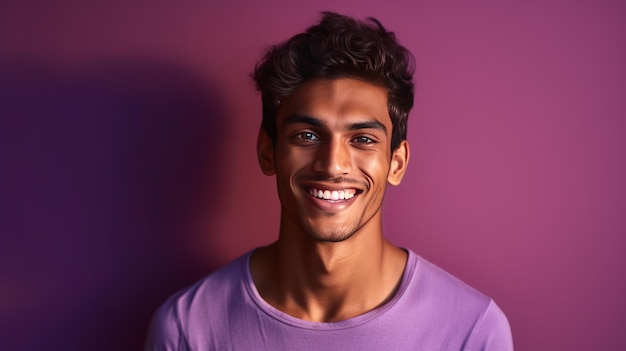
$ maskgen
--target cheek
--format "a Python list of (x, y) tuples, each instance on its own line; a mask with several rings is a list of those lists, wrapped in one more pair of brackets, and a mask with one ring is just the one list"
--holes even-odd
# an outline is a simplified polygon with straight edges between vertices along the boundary
[(307, 167), (310, 162), (310, 155), (306, 152), (302, 150), (295, 148), (283, 148), (281, 152), (276, 152), (276, 161), (277, 173), (281, 174), (283, 178), (288, 178), (294, 175), (301, 170)]
[(373, 182), (378, 182), (382, 181), (385, 182), (389, 171), (389, 165), (390, 161), (388, 158), (384, 157), (379, 154), (371, 154), (363, 153), (354, 158), (355, 163), (358, 168), (370, 178)]

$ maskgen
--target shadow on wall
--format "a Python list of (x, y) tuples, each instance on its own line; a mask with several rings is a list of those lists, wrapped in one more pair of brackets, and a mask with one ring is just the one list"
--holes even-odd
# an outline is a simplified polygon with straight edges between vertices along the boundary
[(219, 150), (225, 150), (226, 112), (214, 90), (196, 74), (186, 69), (165, 64), (138, 61), (101, 64), (69, 69), (51, 68), (35, 63), (3, 64), (10, 69), (0, 71), (0, 153), (3, 171), (0, 180), (3, 207), (0, 246), (0, 319), (3, 350), (141, 350), (152, 313), (172, 293), (213, 270), (219, 263), (193, 252), (194, 223), (217, 217), (220, 211), (208, 197), (219, 197), (223, 181), (220, 172), (226, 159)]

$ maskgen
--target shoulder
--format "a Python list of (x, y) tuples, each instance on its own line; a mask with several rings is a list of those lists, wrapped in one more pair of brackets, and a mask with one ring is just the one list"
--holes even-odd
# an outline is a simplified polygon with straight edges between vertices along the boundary
[(203, 278), (194, 284), (179, 291), (166, 300), (155, 313), (150, 324), (145, 350), (185, 350), (189, 348), (189, 337), (194, 335), (194, 328), (201, 326), (209, 328), (219, 316), (226, 314), (229, 307), (229, 303), (235, 295), (241, 295), (249, 253), (236, 259), (223, 267)]
[(456, 338), (465, 345), (463, 349), (470, 350), (513, 350), (509, 323), (504, 313), (492, 299), (441, 268), (412, 252), (413, 260), (413, 273), (408, 292), (414, 302), (420, 306), (421, 315), (427, 322), (441, 327), (440, 331), (443, 338)]
[(419, 293), (422, 300), (426, 299), (429, 303), (442, 303), (449, 307), (462, 311), (478, 313), (486, 308), (492, 299), (480, 292), (463, 281), (436, 265), (414, 253), (411, 253), (415, 262), (414, 267), (412, 286)]
[(180, 317), (187, 315), (193, 311), (193, 307), (211, 308), (216, 308), (216, 301), (222, 302), (232, 296), (233, 291), (241, 287), (246, 275), (248, 259), (250, 252), (237, 258), (226, 265), (203, 278), (194, 284), (181, 290), (168, 299), (161, 308), (177, 310)]

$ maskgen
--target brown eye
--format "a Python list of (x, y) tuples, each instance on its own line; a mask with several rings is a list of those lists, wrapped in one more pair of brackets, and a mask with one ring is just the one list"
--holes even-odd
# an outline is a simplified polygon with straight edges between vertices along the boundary
[(319, 139), (319, 137), (313, 133), (309, 132), (302, 132), (297, 135), (297, 138), (304, 140), (311, 141), (318, 141)]
[(353, 139), (353, 142), (366, 145), (373, 144), (375, 143), (375, 140), (365, 136), (358, 136)]

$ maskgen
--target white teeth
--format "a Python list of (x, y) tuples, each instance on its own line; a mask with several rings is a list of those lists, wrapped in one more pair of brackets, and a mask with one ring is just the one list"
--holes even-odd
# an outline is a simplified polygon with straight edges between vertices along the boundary
[(309, 190), (310, 195), (321, 199), (330, 200), (347, 200), (352, 198), (355, 196), (355, 192), (353, 189), (339, 190), (332, 190), (334, 191), (326, 190), (321, 190), (313, 188)]

